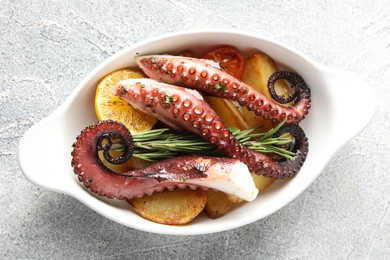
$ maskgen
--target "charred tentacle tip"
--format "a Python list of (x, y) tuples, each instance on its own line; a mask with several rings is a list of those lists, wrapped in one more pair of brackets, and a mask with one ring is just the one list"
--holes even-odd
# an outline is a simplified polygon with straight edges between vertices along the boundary
[(281, 167), (282, 171), (278, 178), (286, 178), (295, 176), (303, 165), (303, 164), (306, 159), (308, 152), (308, 140), (303, 130), (297, 125), (283, 125), (274, 135), (276, 138), (284, 133), (288, 133), (291, 134), (293, 138), (293, 142), (289, 145), (288, 149), (296, 154), (293, 160), (285, 160), (279, 163)]
[[(96, 144), (98, 149), (96, 150), (102, 150), (105, 160), (112, 164), (122, 164), (129, 160), (132, 156), (134, 152), (134, 145), (132, 136), (129, 131), (126, 137), (121, 134), (117, 132), (108, 132), (100, 134), (97, 138)], [(117, 143), (121, 149), (121, 155), (117, 157), (113, 157), (110, 152)]]
[[(306, 84), (304, 80), (297, 74), (292, 72), (286, 71), (277, 71), (271, 75), (268, 81), (267, 85), (272, 98), (276, 101), (282, 104), (290, 103), (291, 102), (295, 100), (301, 93), (305, 91), (309, 91), (309, 89)], [(280, 80), (278, 79), (283, 79), (287, 81), (294, 89), (294, 93), (290, 95), (286, 98), (283, 96), (276, 93), (274, 85), (277, 80)]]
[[(101, 161), (98, 155), (99, 151), (103, 151), (103, 156), (109, 163), (114, 164), (122, 164), (129, 160), (132, 156), (134, 152), (134, 145), (133, 138), (130, 132), (122, 123), (111, 120), (103, 120), (96, 123), (84, 129), (77, 138), (76, 142), (73, 145), (74, 151), (73, 149), (72, 154), (73, 158), (77, 154), (77, 150), (84, 146), (80, 143), (86, 135), (94, 139), (93, 143), (95, 146), (93, 149), (95, 156), (97, 160), (100, 164), (105, 165)], [(121, 156), (112, 156), (110, 151), (115, 147), (120, 152)], [(72, 165), (74, 164), (72, 161)]]
[(290, 134), (292, 137), (292, 141), (289, 143), (287, 148), (285, 149), (287, 150), (296, 153), (298, 149), (299, 140), (301, 139), (303, 130), (297, 125), (283, 125), (274, 133), (273, 137), (277, 138), (284, 134)]

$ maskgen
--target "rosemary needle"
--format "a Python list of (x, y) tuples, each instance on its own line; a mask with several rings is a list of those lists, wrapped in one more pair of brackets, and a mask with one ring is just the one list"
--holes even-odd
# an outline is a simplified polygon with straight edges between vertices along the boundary
[[(133, 135), (133, 139), (135, 148), (133, 156), (149, 161), (155, 161), (174, 157), (183, 154), (211, 155), (216, 156), (224, 156), (223, 152), (218, 150), (214, 145), (204, 140), (200, 136), (189, 133), (184, 134), (170, 133), (168, 128), (167, 128), (149, 130), (138, 134)], [(252, 133), (257, 129), (255, 128), (247, 129), (242, 131), (236, 128), (229, 129), (239, 141), (252, 150), (265, 154), (273, 153), (278, 155), (287, 159), (293, 159), (294, 153), (283, 148), (283, 145), (289, 144), (292, 141), (288, 134), (283, 134), (278, 137), (272, 137), (282, 126), (284, 122), (282, 122), (274, 128), (264, 133)]]

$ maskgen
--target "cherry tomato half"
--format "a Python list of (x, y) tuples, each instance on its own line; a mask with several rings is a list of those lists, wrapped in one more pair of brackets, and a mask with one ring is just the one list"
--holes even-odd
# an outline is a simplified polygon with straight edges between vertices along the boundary
[(225, 46), (223, 47), (219, 47), (207, 53), (203, 56), (203, 59), (207, 59), (212, 60), (219, 63), (220, 67), (225, 71), (231, 75), (239, 79), (240, 79), (243, 72), (244, 64), (244, 58), (242, 54), (235, 48), (229, 46)]

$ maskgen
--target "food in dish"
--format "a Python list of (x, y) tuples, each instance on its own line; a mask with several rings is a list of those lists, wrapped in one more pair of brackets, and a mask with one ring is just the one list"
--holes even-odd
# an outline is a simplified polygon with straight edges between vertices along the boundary
[[(164, 55), (150, 55), (136, 58), (137, 63), (146, 75), (152, 78), (166, 83), (195, 89), (199, 91), (223, 98), (236, 101), (242, 106), (246, 106), (249, 110), (253, 110), (256, 115), (260, 115), (267, 119), (280, 122), (286, 120), (288, 124), (299, 123), (307, 114), (311, 105), (310, 90), (306, 85), (303, 79), (295, 73), (284, 71), (275, 72), (268, 80), (268, 86), (270, 93), (274, 100), (270, 99), (250, 86), (227, 73), (211, 65), (204, 60), (187, 57)], [(277, 95), (274, 89), (274, 83), (279, 79), (285, 79), (295, 87), (295, 93), (287, 98)], [(294, 100), (294, 105), (288, 107), (283, 106), (279, 103), (288, 103)]]
[[(227, 158), (196, 156), (183, 156), (162, 161), (141, 169), (120, 173), (116, 173), (106, 168), (97, 155), (100, 147), (104, 152), (104, 157), (108, 162), (118, 164), (127, 161), (132, 155), (132, 138), (127, 128), (118, 122), (101, 121), (96, 124), (84, 129), (74, 144), (72, 164), (75, 172), (86, 187), (95, 193), (111, 198), (128, 199), (150, 195), (156, 192), (176, 188), (199, 187), (216, 189), (226, 193), (235, 195), (246, 200), (251, 201), (256, 198), (258, 191), (255, 187), (247, 166), (237, 160)], [(109, 156), (115, 138), (119, 138), (125, 149), (122, 156), (116, 157)]]
[(110, 73), (101, 80), (96, 89), (95, 108), (96, 115), (99, 120), (104, 120), (111, 119), (122, 123), (133, 133), (137, 133), (149, 130), (154, 126), (157, 121), (154, 117), (135, 109), (127, 102), (111, 94), (111, 88), (116, 85), (119, 81), (130, 78), (145, 78), (144, 74), (138, 71), (131, 69), (122, 69)]
[[(192, 58), (153, 55), (136, 59), (147, 76), (167, 83), (163, 83), (150, 79), (134, 79), (122, 81), (115, 87), (114, 93), (126, 100), (134, 107), (153, 115), (175, 130), (184, 129), (196, 133), (232, 159), (224, 159), (213, 157), (186, 156), (162, 161), (140, 170), (134, 170), (124, 173), (114, 173), (107, 170), (98, 157), (98, 149), (104, 150), (104, 158), (111, 163), (120, 163), (128, 159), (133, 147), (131, 136), (121, 124), (109, 121), (101, 122), (85, 129), (80, 135), (74, 145), (72, 164), (75, 172), (86, 187), (97, 193), (111, 198), (128, 199), (138, 197), (175, 186), (181, 188), (192, 187), (212, 188), (248, 201), (253, 200), (256, 195), (252, 178), (242, 186), (240, 181), (232, 182), (231, 178), (235, 172), (230, 168), (225, 171), (227, 165), (238, 165), (241, 172), (240, 180), (250, 177), (249, 171), (245, 170), (246, 165), (255, 173), (274, 178), (284, 178), (294, 176), (302, 165), (307, 155), (308, 143), (304, 132), (296, 125), (287, 125), (282, 131), (291, 133), (295, 141), (292, 147), (295, 154), (294, 159), (278, 161), (274, 156), (269, 156), (253, 151), (238, 140), (198, 92), (171, 85), (189, 86), (214, 95), (234, 100), (266, 119), (274, 121), (286, 121), (290, 124), (299, 122), (305, 117), (310, 107), (310, 92), (301, 78), (292, 72), (277, 72), (272, 75), (268, 85), (272, 96), (277, 101), (273, 101), (223, 70), (216, 68), (203, 60)], [(286, 79), (291, 85), (296, 86), (295, 93), (286, 99), (281, 98), (276, 93), (272, 85), (279, 79)], [(117, 138), (122, 139), (125, 148), (124, 155), (115, 158), (111, 157), (108, 151)], [(216, 185), (212, 177), (216, 170), (212, 167), (218, 167), (227, 182), (222, 185)], [(296, 99), (291, 108), (279, 104), (288, 103)], [(236, 192), (241, 189), (252, 197)], [(145, 180), (145, 186), (137, 183), (140, 179)], [(232, 68), (244, 68), (236, 64)], [(135, 187), (129, 190), (127, 185)], [(229, 188), (227, 183), (234, 183)], [(240, 75), (242, 69), (238, 69)]]
[(239, 141), (234, 136), (224, 124), (220, 118), (210, 106), (203, 99), (201, 95), (197, 92), (191, 91), (186, 88), (179, 87), (163, 83), (150, 79), (128, 79), (120, 82), (114, 89), (114, 94), (129, 102), (133, 107), (152, 115), (176, 130), (185, 130), (190, 131), (202, 137), (212, 144), (216, 145), (217, 149), (221, 150), (229, 157), (238, 159), (243, 162), (249, 167), (250, 171), (269, 177), (276, 178), (284, 178), (294, 176), (298, 171), (306, 157), (308, 146), (308, 142), (303, 130), (296, 125), (290, 125), (283, 130), (290, 132), (297, 141), (294, 150), (297, 154), (293, 160), (285, 160), (281, 162), (246, 147)]

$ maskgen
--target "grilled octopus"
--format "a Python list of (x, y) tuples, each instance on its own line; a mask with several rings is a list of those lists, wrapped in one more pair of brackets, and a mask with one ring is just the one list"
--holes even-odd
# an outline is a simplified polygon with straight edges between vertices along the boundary
[[(142, 70), (150, 77), (156, 79), (131, 79), (120, 82), (113, 90), (114, 94), (129, 102), (134, 107), (152, 115), (176, 130), (186, 130), (199, 135), (225, 153), (228, 158), (197, 156), (185, 156), (158, 162), (143, 169), (120, 173), (109, 170), (98, 157), (98, 150), (102, 150), (106, 160), (112, 163), (122, 163), (132, 156), (132, 141), (131, 134), (122, 124), (111, 121), (103, 121), (88, 127), (81, 132), (73, 146), (72, 157), (72, 166), (80, 181), (93, 192), (111, 198), (125, 199), (139, 197), (166, 189), (181, 188), (210, 188), (222, 191), (250, 201), (256, 197), (258, 192), (253, 183), (250, 172), (274, 178), (285, 178), (294, 176), (304, 163), (308, 152), (308, 141), (302, 129), (297, 125), (306, 115), (310, 107), (310, 91), (298, 75), (287, 72), (279, 72), (271, 76), (268, 87), (276, 102), (264, 96), (246, 84), (202, 60), (191, 58), (158, 55), (138, 57), (137, 62)], [(198, 91), (233, 100), (262, 116), (275, 122), (286, 120), (288, 124), (283, 128), (283, 132), (289, 132), (295, 141), (292, 150), (296, 154), (294, 160), (276, 160), (271, 157), (254, 151), (246, 147), (237, 140)], [(273, 83), (282, 77), (296, 87), (294, 95), (286, 99), (277, 96), (273, 88)], [(111, 157), (109, 151), (114, 141), (119, 139), (126, 148), (123, 155), (118, 158)], [(284, 107), (277, 103), (287, 103), (295, 100), (292, 107)]]
[(285, 160), (281, 162), (273, 159), (263, 154), (254, 151), (246, 147), (238, 141), (224, 124), (218, 115), (208, 104), (197, 91), (192, 90), (159, 82), (151, 79), (129, 79), (121, 82), (113, 89), (114, 94), (129, 102), (133, 107), (150, 114), (156, 117), (163, 122), (177, 129), (184, 129), (201, 136), (206, 140), (215, 145), (220, 150), (224, 151), (228, 157), (234, 158), (239, 160), (247, 165), (250, 171), (269, 177), (276, 178), (283, 178), (290, 177), (296, 174), (302, 165), (306, 157), (308, 150), (308, 141), (302, 129), (296, 125), (289, 126), (289, 131), (297, 141), (294, 148), (296, 155), (294, 160)]
[[(255, 115), (260, 115), (267, 119), (279, 122), (286, 120), (288, 124), (296, 124), (303, 120), (307, 114), (311, 105), (310, 90), (301, 77), (294, 73), (283, 71), (278, 71), (271, 76), (268, 82), (268, 87), (272, 96), (275, 100), (270, 99), (243, 82), (224, 71), (209, 64), (206, 60), (187, 57), (165, 55), (137, 56), (136, 61), (139, 66), (148, 77), (163, 82), (194, 89), (216, 96), (236, 101), (242, 106), (246, 106), (250, 110), (254, 111)], [(273, 84), (280, 79), (286, 79), (295, 89), (294, 94), (286, 99), (276, 94)], [(278, 103), (288, 103), (294, 100), (294, 104), (290, 107), (286, 107)]]
[[(104, 157), (109, 163), (118, 164), (126, 162), (132, 155), (132, 137), (129, 131), (123, 124), (112, 121), (101, 121), (84, 129), (73, 144), (72, 159), (71, 163), (75, 173), (86, 188), (99, 195), (119, 199), (129, 199), (160, 192), (166, 189), (171, 190), (175, 188), (183, 189), (188, 188), (194, 189), (199, 188), (206, 189), (210, 188), (234, 195), (244, 200), (251, 201), (256, 198), (258, 192), (246, 165), (235, 159), (201, 156), (184, 156), (158, 162), (142, 169), (119, 173), (114, 172), (105, 166), (98, 156), (98, 151), (103, 150)], [(112, 157), (109, 152), (112, 145), (119, 141), (125, 148), (122, 156)]]

